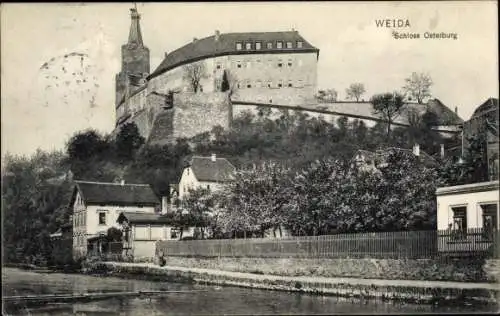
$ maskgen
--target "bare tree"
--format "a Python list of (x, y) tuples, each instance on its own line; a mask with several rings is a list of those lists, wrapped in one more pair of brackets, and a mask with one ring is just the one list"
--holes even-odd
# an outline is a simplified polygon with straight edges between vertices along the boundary
[(402, 109), (404, 105), (404, 98), (401, 94), (394, 92), (396, 93), (387, 93), (374, 95), (371, 100), (373, 107), (373, 113), (380, 116), (387, 124), (387, 137), (390, 137), (391, 125), (396, 117), (400, 114)]
[(356, 99), (356, 102), (359, 102), (359, 98), (366, 92), (364, 85), (361, 83), (352, 83), (346, 90), (346, 94), (349, 99)]
[(205, 78), (206, 76), (206, 68), (204, 63), (202, 62), (196, 62), (198, 63), (193, 63), (186, 65), (183, 67), (184, 75), (184, 79), (187, 80), (192, 90), (196, 93), (202, 89), (201, 83), (201, 79)]
[(410, 77), (405, 79), (405, 85), (403, 86), (403, 90), (407, 96), (417, 100), (420, 105), (424, 99), (431, 96), (430, 88), (433, 83), (431, 78), (428, 74), (420, 73), (413, 72)]
[(319, 100), (317, 101), (328, 102), (336, 102), (338, 94), (336, 90), (332, 88), (333, 89), (320, 90), (317, 92), (316, 97)]

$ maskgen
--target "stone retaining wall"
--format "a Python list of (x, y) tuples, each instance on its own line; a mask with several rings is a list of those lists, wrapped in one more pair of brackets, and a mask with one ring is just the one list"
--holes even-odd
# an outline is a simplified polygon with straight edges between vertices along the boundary
[(287, 276), (309, 276), (366, 278), (400, 280), (454, 281), (465, 282), (500, 282), (500, 260), (489, 260), (485, 261), (476, 259), (449, 259), (445, 260), (433, 259), (404, 260), (386, 259), (292, 259), (258, 258), (199, 258), (177, 257), (166, 257), (167, 265), (185, 267), (213, 269), (228, 271)]
[(259, 278), (254, 278), (247, 276), (236, 277), (232, 276), (177, 270), (173, 267), (161, 267), (150, 265), (128, 264), (109, 262), (95, 262), (85, 264), (84, 269), (86, 273), (99, 273), (103, 275), (109, 274), (116, 277), (136, 277), (144, 279), (159, 281), (184, 282), (202, 284), (226, 285), (253, 288), (284, 291), (367, 299), (375, 299), (401, 301), (409, 303), (430, 304), (491, 304), (498, 305), (500, 292), (483, 289), (437, 288), (426, 288), (415, 286), (394, 286), (366, 285), (343, 283), (315, 282), (296, 281), (293, 277), (277, 279), (270, 276)]

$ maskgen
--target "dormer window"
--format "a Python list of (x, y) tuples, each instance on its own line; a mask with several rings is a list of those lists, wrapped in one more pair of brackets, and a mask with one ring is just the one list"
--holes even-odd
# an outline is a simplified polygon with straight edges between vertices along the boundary
[(303, 42), (301, 41), (297, 41), (296, 45), (297, 43), (297, 48), (302, 48), (303, 46)]
[(255, 48), (256, 50), (260, 50), (261, 48), (261, 42), (256, 42), (255, 44)]
[(292, 42), (286, 42), (286, 48), (289, 49), (293, 48)]
[(245, 47), (247, 51), (248, 50), (251, 50), (252, 46), (251, 43), (246, 43)]
[(273, 43), (272, 42), (268, 42), (267, 45), (267, 49), (272, 49), (273, 47)]
[(236, 43), (236, 50), (242, 50), (242, 43)]
[(283, 43), (284, 42), (278, 41), (276, 46), (278, 50), (279, 49), (282, 49), (283, 47)]

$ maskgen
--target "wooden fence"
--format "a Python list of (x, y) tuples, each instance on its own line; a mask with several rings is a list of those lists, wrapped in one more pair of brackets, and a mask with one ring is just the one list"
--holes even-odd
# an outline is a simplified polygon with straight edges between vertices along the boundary
[(383, 259), (414, 258), (431, 258), (441, 255), (474, 255), (483, 254), (498, 257), (498, 247), (500, 234), (496, 232), (486, 232), (480, 229), (471, 229), (458, 235), (456, 231), (424, 231), (390, 232), (346, 234), (300, 237), (291, 237), (275, 239), (267, 238), (172, 241), (158, 241), (156, 249), (157, 254), (163, 254), (168, 256), (223, 257), (256, 257), (279, 258), (379, 258)]

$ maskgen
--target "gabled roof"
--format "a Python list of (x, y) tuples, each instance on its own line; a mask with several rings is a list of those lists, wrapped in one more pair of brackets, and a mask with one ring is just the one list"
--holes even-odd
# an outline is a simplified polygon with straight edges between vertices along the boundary
[(226, 182), (232, 180), (234, 171), (237, 169), (226, 159), (224, 158), (215, 158), (214, 162), (211, 157), (206, 157), (194, 156), (191, 161), (190, 164), (191, 169), (198, 181), (217, 182)]
[[(153, 78), (169, 70), (184, 64), (207, 58), (235, 54), (251, 54), (295, 52), (314, 52), (319, 53), (319, 50), (306, 41), (297, 31), (287, 31), (283, 32), (257, 32), (235, 33), (223, 33), (216, 35), (196, 40), (168, 54), (158, 67), (147, 79)], [(276, 41), (283, 41), (283, 49), (276, 49)], [(245, 46), (245, 42), (252, 42), (252, 50), (246, 50)], [(293, 48), (286, 48), (285, 44), (288, 40), (293, 42)], [(254, 42), (261, 42), (261, 49), (255, 49)], [(267, 41), (273, 43), (273, 49), (267, 49)], [(240, 51), (236, 49), (236, 43), (241, 43), (243, 47)], [(298, 48), (295, 43), (299, 41), (302, 41), (302, 47)]]
[(498, 112), (499, 107), (499, 103), (498, 99), (494, 98), (490, 98), (487, 100), (479, 106), (477, 107), (472, 116), (473, 117), (481, 116), (482, 115), (491, 111), (497, 110)]
[(171, 217), (165, 215), (148, 213), (130, 212), (123, 212), (118, 216), (117, 222), (121, 224), (125, 220), (131, 224), (171, 224), (172, 222)]
[(81, 195), (86, 205), (135, 205), (154, 206), (160, 203), (159, 199), (148, 184), (129, 184), (111, 183), (80, 181), (75, 181), (75, 187), (71, 201), (71, 205), (73, 204), (77, 190)]

